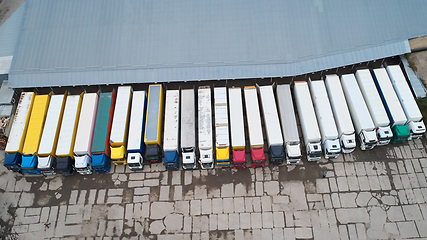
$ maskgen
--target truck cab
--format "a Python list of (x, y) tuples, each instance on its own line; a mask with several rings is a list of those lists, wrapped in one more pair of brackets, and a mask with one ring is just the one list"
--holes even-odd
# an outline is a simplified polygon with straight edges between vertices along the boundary
[(18, 152), (9, 154), (7, 153), (5, 154), (4, 165), (7, 169), (12, 171), (15, 172), (21, 171), (21, 169), (22, 155), (19, 153)]
[(217, 147), (216, 149), (217, 165), (220, 166), (225, 167), (223, 166), (228, 166), (230, 165), (229, 156), (229, 148), (228, 146), (223, 148), (221, 147)]
[(392, 143), (403, 143), (409, 139), (410, 133), (408, 128), (406, 125), (402, 126), (398, 125), (395, 125), (392, 129), (393, 136), (391, 140)]
[(336, 158), (338, 157), (340, 152), (341, 152), (340, 144), (338, 139), (334, 140), (326, 140), (323, 145), (324, 149), (325, 157), (327, 159), (332, 158)]
[(38, 159), (38, 163), (37, 168), (42, 174), (47, 176), (50, 175), (54, 175), (56, 174), (55, 170), (56, 164), (56, 158), (51, 156), (47, 156), (49, 157), (39, 157)]
[(160, 163), (162, 160), (162, 155), (161, 150), (159, 145), (146, 145), (145, 159), (146, 158), (150, 163)]
[(356, 143), (354, 135), (354, 133), (350, 135), (343, 134), (341, 135), (340, 140), (342, 151), (344, 153), (350, 153), (354, 151), (356, 147)]
[(245, 169), (246, 167), (246, 156), (245, 149), (241, 150), (237, 149), (233, 149), (233, 168), (236, 169)]
[(167, 171), (168, 170), (179, 170), (178, 152), (176, 151), (165, 151), (164, 156), (164, 165)]
[(64, 176), (69, 176), (74, 175), (75, 171), (75, 169), (73, 165), (74, 160), (70, 157), (61, 157), (57, 158), (56, 168), (55, 170), (57, 174), (61, 174)]
[(195, 151), (194, 148), (183, 148), (182, 151), (182, 157), (183, 165), (183, 169), (188, 170), (196, 169), (197, 168)]
[(104, 152), (103, 154), (97, 155), (92, 155), (92, 166), (93, 170), (99, 174), (104, 173), (108, 173), (110, 170), (110, 158)]
[(424, 124), (423, 120), (422, 120), (418, 122), (411, 121), (408, 123), (408, 127), (410, 134), (410, 138), (409, 136), (408, 140), (414, 139), (418, 139), (422, 137), (426, 131), (426, 128)]
[(30, 175), (39, 175), (40, 173), (40, 172), (37, 168), (38, 162), (38, 158), (36, 155), (32, 155), (30, 156), (24, 156), (22, 157), (21, 170), (23, 172)]
[(199, 161), (202, 169), (212, 169), (213, 167), (213, 161), (212, 154), (212, 150), (206, 150), (200, 149), (200, 159)]
[(127, 155), (127, 151), (124, 145), (119, 147), (110, 147), (111, 151), (111, 162), (112, 160), (115, 165), (126, 165)]
[(282, 145), (278, 146), (277, 145), (273, 145), (269, 147), (271, 148), (270, 149), (269, 154), (270, 162), (272, 165), (276, 165), (277, 166), (282, 164), (283, 162), (284, 154), (283, 150), (283, 146)]
[(90, 156), (86, 155), (82, 156), (76, 156), (75, 159), (75, 168), (78, 173), (82, 175), (85, 175), (92, 174), (93, 169), (92, 168), (92, 160)]
[(393, 136), (392, 130), (391, 130), (389, 126), (385, 127), (377, 127), (376, 131), (377, 135), (377, 139), (378, 139), (377, 145), (379, 145), (380, 146), (389, 144)]
[(251, 149), (252, 165), (253, 168), (264, 167), (265, 165), (265, 158), (264, 147), (262, 146), (256, 146)]
[(376, 135), (375, 131), (368, 131), (362, 130), (359, 136), (361, 146), (361, 150), (367, 150), (372, 149), (376, 146), (378, 141)]
[(287, 164), (294, 164), (299, 162), (301, 158), (300, 146), (299, 142), (296, 142), (294, 143), (291, 142), (286, 145), (286, 156)]
[(138, 152), (136, 153), (128, 153), (127, 165), (128, 165), (130, 170), (135, 171), (139, 171), (143, 170), (144, 166), (143, 163), (143, 159), (142, 155)]
[(307, 150), (308, 156), (307, 154), (308, 161), (316, 161), (320, 160), (322, 154), (321, 145), (320, 143), (309, 143), (307, 144), (306, 145)]

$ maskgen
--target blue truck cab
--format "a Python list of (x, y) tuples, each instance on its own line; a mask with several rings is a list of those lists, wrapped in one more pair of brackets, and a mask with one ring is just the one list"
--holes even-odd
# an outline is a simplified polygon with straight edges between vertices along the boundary
[(95, 172), (99, 174), (104, 173), (108, 173), (110, 170), (110, 159), (107, 154), (104, 153), (100, 155), (92, 155), (92, 167)]
[(21, 171), (27, 174), (32, 175), (37, 175), (41, 174), (39, 170), (37, 168), (38, 162), (38, 158), (36, 155), (33, 155), (29, 156), (23, 156), (22, 158), (21, 167)]
[(22, 156), (20, 153), (16, 152), (11, 154), (5, 153), (5, 155), (4, 166), (9, 170), (14, 171), (12, 172), (17, 172), (21, 171), (21, 168)]
[(179, 170), (179, 164), (178, 151), (165, 151), (164, 154), (164, 165), (167, 171), (168, 170)]

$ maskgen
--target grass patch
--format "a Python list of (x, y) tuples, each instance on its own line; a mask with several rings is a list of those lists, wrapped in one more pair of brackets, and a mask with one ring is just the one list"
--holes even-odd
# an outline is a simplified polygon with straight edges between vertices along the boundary
[(427, 98), (418, 98), (420, 99), (416, 99), (418, 106), (422, 114), (423, 118), (423, 119), (427, 119)]

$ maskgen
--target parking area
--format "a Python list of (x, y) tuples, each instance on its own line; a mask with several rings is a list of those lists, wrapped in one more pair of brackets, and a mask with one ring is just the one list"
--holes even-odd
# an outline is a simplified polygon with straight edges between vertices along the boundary
[[(333, 161), (308, 162), (304, 159), (300, 165), (268, 166), (262, 168), (241, 170), (223, 169), (184, 171), (165, 171), (161, 163), (148, 166), (141, 172), (130, 172), (126, 166), (113, 166), (110, 174), (81, 176), (25, 177), (19, 174), (10, 172), (1, 166), (0, 191), (1, 225), (7, 239), (85, 239), (275, 239), (367, 239), (420, 238), (427, 237), (427, 155), (424, 138), (401, 145), (390, 145), (363, 152), (358, 150), (351, 154), (342, 155)], [(0, 162), (5, 155), (0, 151)]]

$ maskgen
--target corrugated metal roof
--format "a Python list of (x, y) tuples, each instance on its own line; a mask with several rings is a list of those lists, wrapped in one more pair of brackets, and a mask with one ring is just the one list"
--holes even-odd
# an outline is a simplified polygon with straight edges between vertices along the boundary
[(339, 1), (327, 0), (305, 1), (285, 1), (277, 0), (263, 1), (189, 0), (179, 1), (99, 0), (83, 1), (27, 0), (26, 12), (20, 38), (11, 69), (10, 80), (12, 87), (54, 86), (115, 83), (150, 82), (292, 76), (405, 53), (410, 51), (407, 39), (427, 34), (427, 4), (422, 0), (405, 1), (395, 0), (381, 0)]

